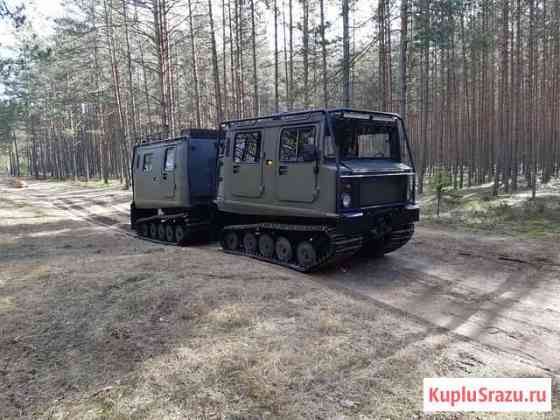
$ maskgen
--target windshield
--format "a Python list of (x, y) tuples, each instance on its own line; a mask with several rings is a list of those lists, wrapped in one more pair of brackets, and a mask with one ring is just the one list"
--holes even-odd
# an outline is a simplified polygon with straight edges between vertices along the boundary
[[(340, 145), (341, 154), (340, 159), (388, 159), (399, 160), (400, 156), (399, 149), (399, 133), (396, 125), (382, 122), (369, 122), (345, 120), (336, 120), (335, 132)], [(328, 158), (335, 158), (335, 149), (333, 140), (331, 136), (325, 136), (325, 156)]]

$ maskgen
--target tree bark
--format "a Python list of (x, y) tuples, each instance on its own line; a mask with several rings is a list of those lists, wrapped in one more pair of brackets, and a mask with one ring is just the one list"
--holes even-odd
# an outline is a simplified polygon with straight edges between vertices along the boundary
[(320, 17), (321, 21), (320, 23), (321, 41), (322, 63), (322, 74), (323, 102), (325, 108), (328, 108), (329, 104), (328, 88), (327, 67), (327, 53), (325, 33), (325, 21), (324, 4), (324, 0), (319, 0), (320, 6)]
[(217, 52), (216, 41), (214, 31), (214, 24), (212, 10), (212, 0), (208, 0), (208, 6), (210, 25), (211, 44), (212, 54), (212, 59), (214, 82), (214, 90), (216, 98), (216, 127), (219, 127), (219, 125), (223, 119), (222, 106), (220, 83), (219, 76), (219, 72)]
[(400, 101), (399, 112), (403, 119), (407, 120), (407, 59), (408, 37), (408, 0), (401, 0), (401, 22), (400, 55), (399, 70), (400, 68)]
[(351, 102), (350, 81), (350, 50), (349, 27), (349, 0), (342, 0), (343, 33), (343, 103), (345, 107), (350, 107)]
[(196, 120), (196, 127), (200, 128), (202, 124), (201, 121), (201, 112), (200, 101), (199, 84), (197, 64), (196, 51), (196, 40), (194, 30), (193, 16), (192, 1), (188, 0), (189, 26), (190, 39), (191, 49), (191, 60), (192, 72), (194, 91), (194, 100)]
[[(255, 11), (255, 0), (250, 0), (251, 16), (251, 24), (252, 46), (252, 53), (253, 75), (253, 113), (256, 117), (260, 112), (259, 100), (258, 83), (257, 62), (256, 41)], [(275, 14), (276, 19), (277, 21), (277, 14)]]

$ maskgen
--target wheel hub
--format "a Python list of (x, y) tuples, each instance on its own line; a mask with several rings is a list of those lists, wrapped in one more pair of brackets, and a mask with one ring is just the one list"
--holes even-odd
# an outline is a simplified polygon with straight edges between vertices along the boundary
[(290, 242), (286, 237), (281, 237), (277, 239), (275, 249), (279, 260), (283, 262), (287, 262), (291, 260), (293, 255), (292, 247)]
[(228, 232), (225, 236), (224, 241), (224, 245), (226, 249), (230, 250), (234, 250), (238, 248), (239, 242), (237, 235), (235, 232)]
[(274, 241), (271, 236), (267, 234), (264, 234), (260, 236), (259, 241), (259, 251), (261, 255), (267, 258), (271, 258), (273, 256), (274, 250)]
[(299, 264), (303, 267), (310, 267), (316, 263), (317, 255), (316, 251), (312, 243), (308, 241), (304, 241), (299, 244), (297, 248), (297, 259)]
[(245, 252), (253, 254), (257, 251), (257, 239), (255, 235), (251, 232), (248, 232), (244, 235), (243, 240), (243, 244), (245, 251)]

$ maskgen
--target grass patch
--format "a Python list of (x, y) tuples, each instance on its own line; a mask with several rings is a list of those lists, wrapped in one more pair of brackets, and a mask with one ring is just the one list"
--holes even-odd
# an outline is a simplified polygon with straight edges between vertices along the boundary
[(7, 312), (13, 310), (15, 307), (15, 301), (13, 297), (8, 296), (6, 297), (0, 297), (0, 313)]
[(76, 181), (71, 177), (59, 179), (52, 177), (47, 177), (45, 178), (41, 178), (41, 181), (53, 184), (62, 184), (66, 183), (77, 187), (84, 188), (101, 189), (105, 189), (112, 188), (124, 185), (124, 178), (122, 183), (117, 179), (109, 179), (106, 184), (103, 179), (93, 178), (86, 182), (85, 178), (81, 178)]
[(91, 179), (87, 183), (85, 180), (71, 181), (72, 184), (83, 188), (103, 189), (108, 188), (112, 188), (120, 186), (124, 186), (124, 182), (121, 183), (117, 180), (111, 179), (110, 178), (106, 184), (103, 179)]
[(2, 200), (3, 204), (5, 204), (5, 207), (12, 208), (16, 207), (15, 208), (19, 209), (33, 206), (29, 202), (17, 201), (10, 199), (6, 197), (3, 197)]
[(251, 314), (248, 307), (244, 305), (234, 303), (233, 304), (218, 308), (208, 314), (209, 321), (219, 329), (226, 331), (231, 331), (240, 328), (251, 326), (253, 323), (253, 314)]
[(452, 226), (478, 231), (491, 231), (496, 233), (535, 238), (541, 238), (556, 237), (560, 235), (560, 180), (556, 180), (538, 189), (536, 198), (532, 199), (530, 190), (525, 189), (512, 194), (500, 194), (494, 197), (491, 184), (457, 190), (446, 190), (442, 197), (440, 205), (440, 217), (436, 215), (437, 198), (435, 192), (428, 191), (419, 201), (422, 208), (422, 219), (428, 223)]

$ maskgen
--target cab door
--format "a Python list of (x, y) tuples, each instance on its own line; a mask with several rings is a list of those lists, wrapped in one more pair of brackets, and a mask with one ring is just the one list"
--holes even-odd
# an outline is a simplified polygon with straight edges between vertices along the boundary
[(161, 190), (163, 194), (163, 198), (169, 200), (173, 199), (175, 195), (176, 188), (175, 181), (175, 171), (176, 167), (175, 163), (176, 151), (176, 146), (165, 148), (164, 159), (164, 163), (162, 169), (161, 186)]
[(261, 156), (262, 148), (262, 131), (237, 132), (233, 140), (232, 167), (232, 194), (238, 196), (255, 198), (259, 197), (263, 194), (264, 190), (262, 182), (262, 160)]
[(291, 127), (285, 128), (280, 132), (279, 151), (279, 155), (276, 178), (276, 190), (278, 200), (285, 201), (311, 203), (317, 198), (316, 156), (313, 160), (307, 155), (309, 150), (316, 149), (317, 128), (314, 126), (303, 126), (301, 127)]

